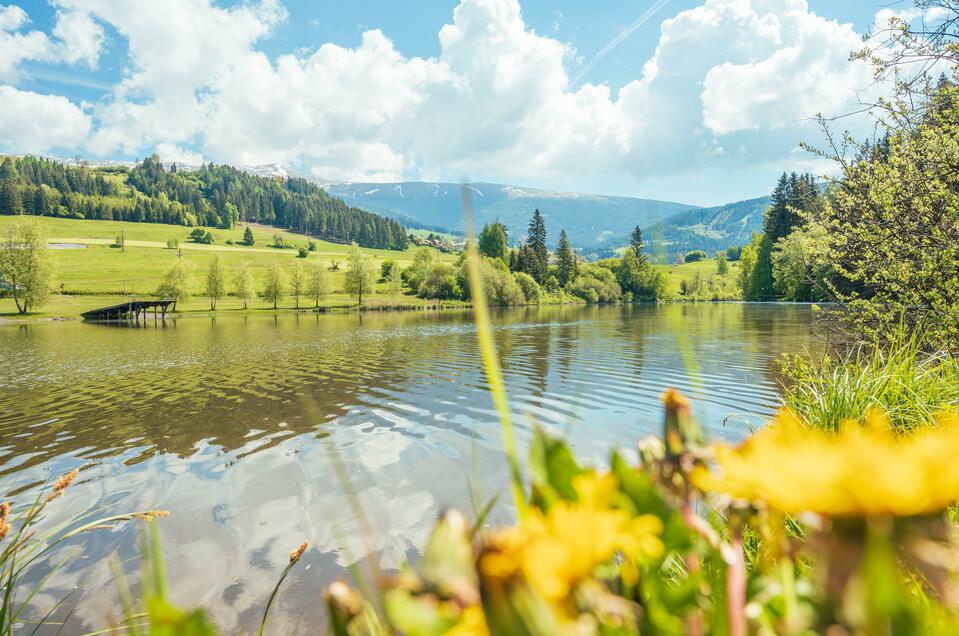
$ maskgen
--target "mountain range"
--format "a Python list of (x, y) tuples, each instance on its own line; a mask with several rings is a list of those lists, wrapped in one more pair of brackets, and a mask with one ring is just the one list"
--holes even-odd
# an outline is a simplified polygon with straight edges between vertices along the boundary
[[(566, 230), (574, 247), (587, 257), (610, 256), (616, 248), (628, 243), (628, 236), (636, 224), (643, 228), (652, 252), (661, 254), (665, 258), (695, 249), (711, 252), (748, 242), (753, 232), (762, 230), (763, 213), (770, 203), (768, 196), (706, 208), (672, 201), (555, 191), (489, 183), (470, 183), (476, 228), (499, 219), (507, 228), (510, 242), (517, 245), (524, 239), (528, 223), (534, 209), (540, 209), (546, 222), (549, 243), (555, 246), (561, 228)], [(461, 184), (443, 182), (356, 183), (324, 179), (278, 164), (236, 166), (240, 170), (259, 176), (277, 178), (297, 177), (310, 180), (351, 205), (379, 214), (395, 218), (408, 227), (462, 234), (464, 227)], [(92, 166), (133, 164), (121, 161), (83, 162)], [(179, 169), (191, 170), (198, 167), (180, 164)]]
[[(709, 253), (748, 242), (753, 232), (762, 230), (763, 212), (769, 204), (769, 196), (706, 208), (670, 201), (553, 191), (489, 183), (470, 183), (476, 227), (498, 219), (507, 226), (510, 243), (521, 243), (534, 208), (540, 210), (546, 222), (549, 244), (555, 244), (561, 229), (566, 230), (574, 247), (587, 257), (609, 256), (614, 249), (628, 243), (628, 236), (636, 224), (643, 228), (652, 252), (662, 252), (664, 257), (700, 248)], [(328, 192), (357, 207), (396, 218), (409, 227), (458, 232), (463, 232), (462, 192), (460, 184), (435, 182), (365, 183), (320, 182)]]

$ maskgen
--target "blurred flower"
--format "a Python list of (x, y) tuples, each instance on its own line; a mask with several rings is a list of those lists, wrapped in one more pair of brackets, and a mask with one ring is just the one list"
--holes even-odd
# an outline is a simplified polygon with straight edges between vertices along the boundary
[(718, 476), (704, 467), (697, 468), (692, 477), (694, 484), (702, 490), (720, 492), (741, 499), (763, 502), (774, 509), (787, 514), (809, 512), (834, 517), (914, 516), (942, 511), (959, 498), (959, 464), (955, 460), (959, 452), (959, 414), (940, 415), (937, 427), (923, 429), (904, 437), (893, 432), (886, 417), (877, 411), (869, 414), (863, 424), (845, 421), (837, 434), (812, 429), (790, 412), (782, 410), (770, 424), (737, 447), (715, 445)]
[(579, 583), (592, 575), (598, 566), (609, 562), (619, 552), (627, 562), (658, 556), (664, 551), (660, 537), (662, 522), (651, 514), (633, 517), (624, 510), (612, 508), (618, 489), (614, 475), (591, 472), (576, 477), (573, 484), (579, 500), (558, 502), (546, 513), (534, 508), (518, 526), (501, 530), (488, 540), (487, 548), (480, 560), (480, 568), (484, 576), (507, 581), (520, 574), (542, 598), (555, 604), (563, 603)]

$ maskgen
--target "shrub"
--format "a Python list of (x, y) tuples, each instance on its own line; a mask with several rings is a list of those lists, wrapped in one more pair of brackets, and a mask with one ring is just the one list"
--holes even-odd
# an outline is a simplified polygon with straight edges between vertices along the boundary
[(418, 293), (419, 286), (433, 262), (433, 252), (428, 248), (423, 247), (418, 249), (414, 255), (413, 263), (402, 271), (402, 276), (403, 280), (413, 291)]
[(305, 247), (300, 246), (298, 250), (297, 258), (307, 258), (309, 254), (309, 250)]
[(463, 289), (458, 280), (456, 268), (448, 263), (434, 263), (420, 282), (418, 288), (418, 296), (425, 298), (447, 300), (463, 299)]
[[(488, 303), (493, 306), (511, 306), (520, 305), (526, 302), (525, 296), (522, 289), (513, 277), (505, 263), (501, 260), (481, 256), (480, 264), (482, 273), (485, 295)], [(461, 263), (459, 277), (461, 287), (466, 294), (466, 298), (472, 297), (469, 285), (468, 265), (465, 254)]]
[(699, 262), (705, 260), (706, 260), (707, 256), (705, 252), (701, 250), (693, 250), (686, 253), (684, 257), (684, 262), (687, 263)]
[(381, 265), (380, 280), (385, 282), (391, 280), (394, 269), (398, 267), (395, 261), (391, 260), (385, 260)]
[(514, 279), (521, 289), (523, 293), (525, 300), (528, 304), (538, 304), (542, 293), (541, 287), (530, 275), (523, 272), (517, 272), (513, 274)]
[(214, 238), (211, 232), (198, 227), (192, 230), (189, 235), (189, 240), (196, 243), (205, 244), (211, 244), (214, 242)]
[(618, 302), (621, 298), (622, 292), (613, 272), (603, 267), (593, 265), (582, 267), (580, 273), (567, 289), (569, 293), (582, 299), (589, 303), (607, 303)]
[(316, 251), (317, 247), (317, 245), (315, 241), (311, 240), (308, 242), (307, 249), (311, 252)]

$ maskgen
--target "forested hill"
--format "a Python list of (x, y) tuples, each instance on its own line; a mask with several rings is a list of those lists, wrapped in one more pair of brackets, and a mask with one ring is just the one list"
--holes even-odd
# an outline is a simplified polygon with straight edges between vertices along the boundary
[(672, 215), (663, 221), (644, 230), (644, 234), (650, 238), (653, 251), (660, 249), (668, 255), (687, 252), (691, 250), (703, 250), (709, 253), (735, 245), (744, 245), (749, 243), (754, 232), (762, 232), (764, 213), (771, 203), (771, 198), (767, 196), (709, 208), (691, 209)]
[(261, 223), (339, 242), (356, 241), (360, 246), (402, 250), (408, 246), (406, 232), (399, 222), (346, 204), (317, 185), (301, 178), (271, 178), (252, 175), (229, 166), (208, 164), (194, 170), (177, 170), (175, 164), (167, 169), (155, 155), (132, 167), (92, 168), (66, 165), (54, 160), (31, 157), (7, 157), (0, 161), (0, 214), (27, 214), (76, 218), (181, 224), (186, 226), (231, 227), (238, 222)]

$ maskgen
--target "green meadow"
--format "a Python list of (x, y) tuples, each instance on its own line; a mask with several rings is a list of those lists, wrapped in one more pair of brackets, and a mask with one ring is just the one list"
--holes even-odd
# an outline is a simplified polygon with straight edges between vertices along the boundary
[[(215, 238), (212, 245), (188, 242), (189, 228), (173, 225), (40, 217), (50, 245), (75, 244), (85, 246), (50, 249), (55, 268), (53, 287), (56, 293), (29, 318), (71, 318), (91, 309), (120, 302), (131, 297), (144, 298), (153, 297), (165, 273), (178, 258), (189, 262), (193, 270), (195, 297), (178, 305), (178, 311), (207, 311), (210, 305), (202, 296), (206, 270), (216, 255), (227, 272), (228, 292), (232, 291), (232, 273), (244, 262), (251, 267), (258, 286), (267, 267), (277, 262), (290, 272), (298, 261), (306, 268), (320, 261), (328, 268), (338, 263), (340, 269), (329, 272), (331, 293), (322, 300), (321, 306), (349, 306), (352, 299), (342, 292), (349, 245), (326, 242), (267, 226), (251, 225), (254, 236), (254, 246), (228, 245), (227, 240), (242, 241), (244, 226), (229, 230), (209, 229)], [(377, 269), (382, 262), (393, 260), (403, 267), (411, 263), (415, 246), (405, 251), (396, 251), (362, 248), (371, 258)], [(404, 294), (395, 297), (380, 284), (379, 294), (370, 299), (369, 305), (395, 304), (428, 306), (436, 303)], [(0, 317), (13, 318), (17, 313), (11, 298), (0, 299)], [(242, 301), (232, 296), (218, 302), (218, 310), (242, 310)], [(298, 258), (298, 248), (307, 246), (311, 239), (317, 248), (305, 258)], [(265, 300), (254, 298), (249, 305), (251, 310), (270, 307)], [(271, 247), (275, 235), (281, 235), (288, 249)], [(0, 231), (15, 221), (16, 217), (0, 216)], [(294, 308), (295, 298), (289, 296), (280, 305), (284, 308)], [(125, 248), (110, 247), (123, 232)], [(454, 261), (456, 256), (436, 252), (436, 259)], [(300, 298), (300, 308), (314, 305), (308, 299)], [(177, 248), (167, 247), (170, 240), (178, 241)]]

